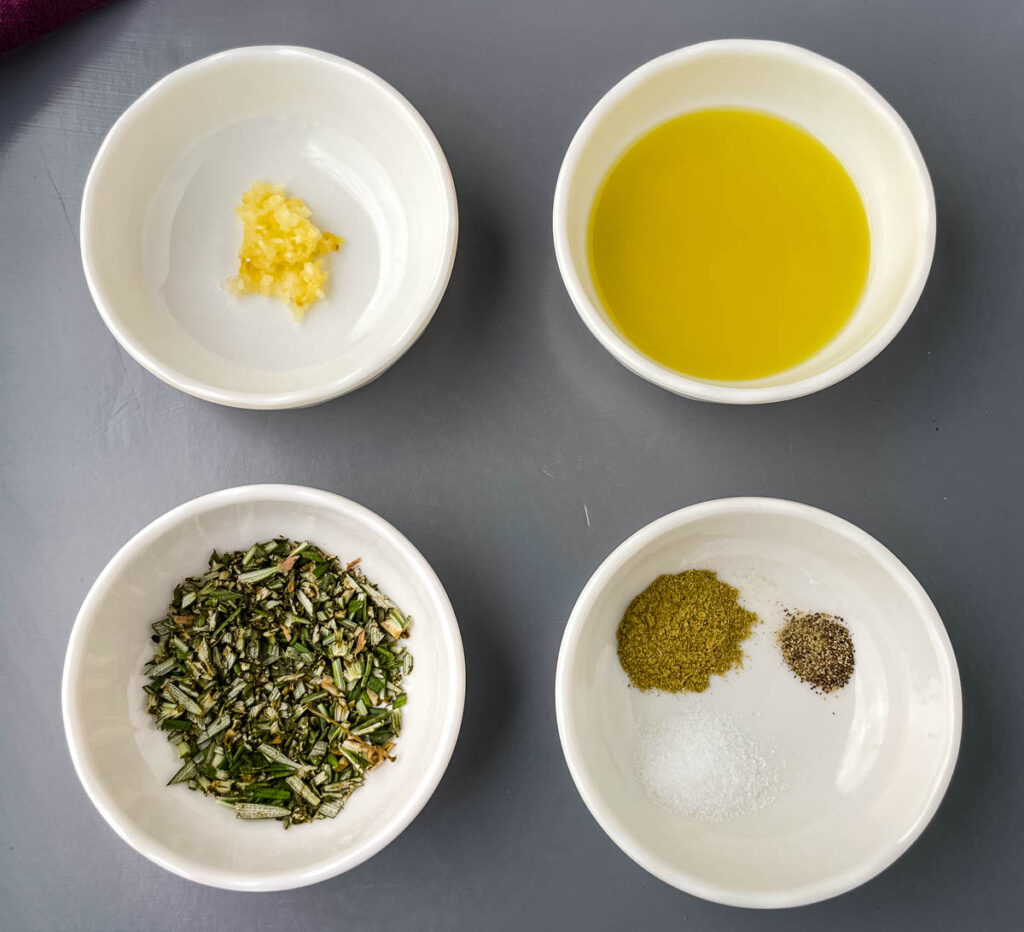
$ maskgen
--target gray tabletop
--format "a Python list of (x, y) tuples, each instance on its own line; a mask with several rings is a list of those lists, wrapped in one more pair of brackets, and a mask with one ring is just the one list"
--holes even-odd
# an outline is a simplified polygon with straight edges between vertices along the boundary
[[(0, 926), (11, 929), (524, 928), (873, 929), (1018, 927), (1024, 862), (1024, 784), (1019, 480), (1024, 286), (1024, 6), (1017, 0), (885, 2), (825, 0), (512, 0), (381, 1), (121, 0), (0, 63), (0, 774)], [(688, 897), (649, 877), (606, 838), (580, 801), (563, 762), (554, 723), (553, 678), (561, 629), (579, 589), (606, 554), (642, 524), (690, 502), (743, 493), (791, 498), (832, 510), (875, 535), (905, 561), (932, 596), (951, 635), (963, 679), (965, 719), (960, 765), (934, 823), (898, 863), (864, 887), (827, 903), (774, 914), (729, 909)], [(86, 800), (65, 749), (58, 701), (61, 664), (74, 615), (93, 578), (126, 539), (163, 511), (212, 489), (265, 480), (306, 484), (342, 493), (385, 515), (419, 547), (445, 583), (461, 623), (469, 676), (464, 728), (448, 772), (426, 809), (386, 851), (348, 874), (303, 891), (243, 895), (204, 888), (166, 873), (121, 843)], [(808, 46), (858, 71), (898, 109), (916, 135), (935, 182), (940, 227), (934, 269), (917, 312), (893, 344), (861, 373), (813, 397), (768, 407), (720, 407), (677, 399), (625, 371), (586, 333), (562, 287), (551, 248), (550, 209), (556, 171), (573, 131), (597, 97), (634, 66), (669, 49), (723, 35), (769, 37)], [(453, 280), (435, 319), (414, 348), (383, 378), (351, 395), (310, 410), (264, 413), (229, 410), (193, 399), (155, 380), (121, 351), (94, 310), (81, 271), (76, 230), (84, 179), (104, 132), (137, 95), (170, 70), (225, 47), (285, 42), (324, 48), (369, 66), (407, 95), (437, 133), (458, 185), (462, 230)], [(341, 431), (367, 442), (338, 444)]]

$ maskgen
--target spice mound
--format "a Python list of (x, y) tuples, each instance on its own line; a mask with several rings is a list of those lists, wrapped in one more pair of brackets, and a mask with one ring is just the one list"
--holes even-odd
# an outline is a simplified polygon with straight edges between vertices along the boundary
[(763, 747), (745, 733), (733, 718), (722, 713), (694, 710), (683, 716), (639, 725), (635, 745), (637, 775), (645, 795), (663, 808), (691, 819), (707, 822), (718, 822), (766, 808), (776, 798), (779, 787), (778, 770), (773, 761), (774, 749)]
[(296, 321), (302, 320), (313, 302), (323, 297), (328, 274), (325, 255), (339, 249), (344, 240), (334, 234), (323, 232), (310, 221), (312, 211), (301, 199), (285, 196), (283, 187), (258, 180), (244, 194), (236, 212), (243, 224), (243, 241), (238, 253), (240, 262), (238, 275), (228, 280), (228, 288), (236, 295), (255, 293), (277, 298), (288, 304)]
[(742, 662), (743, 652), (741, 646), (759, 620), (756, 614), (741, 607), (737, 602), (738, 590), (722, 581), (711, 570), (688, 570), (674, 575), (660, 575), (630, 603), (617, 629), (618, 657), (632, 684), (641, 690), (656, 689), (668, 692), (702, 692), (708, 688), (710, 675), (725, 673)]
[(154, 658), (147, 664), (146, 707), (184, 762), (168, 784), (184, 783), (229, 805), (240, 819), (279, 819), (285, 826), (336, 817), (351, 794), (363, 784), (367, 772), (392, 757), (406, 695), (401, 681), (413, 669), (412, 657), (399, 641), (408, 635), (411, 619), (360, 573), (355, 561), (345, 566), (315, 546), (280, 538), (231, 553), (212, 553), (206, 574), (186, 579), (176, 587), (166, 617), (153, 624)]
[(826, 694), (842, 688), (849, 682), (854, 670), (854, 645), (848, 629), (840, 618), (822, 613), (812, 614), (792, 614), (777, 635), (777, 642), (785, 663), (796, 676), (816, 690)]

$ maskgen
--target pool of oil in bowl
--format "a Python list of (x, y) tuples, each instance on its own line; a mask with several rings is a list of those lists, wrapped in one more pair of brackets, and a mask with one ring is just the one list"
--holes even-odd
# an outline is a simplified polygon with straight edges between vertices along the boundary
[(865, 208), (852, 178), (828, 148), (804, 129), (774, 115), (737, 108), (714, 108), (682, 114), (648, 131), (621, 155), (602, 182), (590, 213), (589, 266), (601, 302), (618, 328), (640, 350), (659, 363), (689, 376), (718, 381), (752, 380), (780, 373), (810, 358), (835, 337), (854, 312), (868, 276), (871, 240)]

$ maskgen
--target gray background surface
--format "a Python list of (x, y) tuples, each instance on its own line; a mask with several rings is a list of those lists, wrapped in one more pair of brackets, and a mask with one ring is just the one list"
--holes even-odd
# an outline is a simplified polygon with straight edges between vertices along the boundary
[[(427, 929), (596, 928), (792, 929), (1019, 928), (1024, 868), (1020, 477), (1024, 262), (1024, 6), (1017, 0), (899, 2), (490, 0), (486, 2), (123, 0), (0, 62), (0, 923), (4, 929), (276, 928)], [(906, 857), (865, 887), (825, 904), (773, 914), (726, 909), (679, 893), (644, 874), (603, 835), (578, 798), (563, 762), (554, 724), (552, 680), (562, 627), (579, 589), (610, 549), (649, 520), (694, 501), (737, 494), (777, 495), (824, 507), (866, 528), (902, 558), (931, 594), (948, 628), (963, 675), (965, 718), (960, 764), (939, 815)], [(167, 874), (122, 844), (86, 800), (65, 751), (58, 700), (63, 653), (75, 613), (91, 582), (122, 542), (163, 511), (209, 490), (265, 480), (307, 484), (347, 495), (388, 517), (420, 548), (445, 583), (461, 623), (469, 671), (464, 731), (442, 785), (413, 825), (377, 858), (341, 877), (302, 891), (246, 896), (204, 888)], [(891, 101), (915, 133), (935, 181), (940, 229), (933, 272), (916, 314), (888, 350), (858, 375), (816, 396), (768, 407), (718, 407), (683, 400), (647, 384), (618, 365), (582, 327), (561, 285), (550, 244), (550, 208), (556, 172), (572, 133), (599, 95), (636, 65), (673, 47), (721, 36), (771, 37), (802, 44), (854, 68)], [(172, 69), (229, 46), (274, 42), (316, 46), (366, 64), (405, 93), (433, 127), (452, 165), (463, 224), (453, 281), (434, 321), (408, 355), (375, 384), (315, 409), (272, 413), (234, 411), (195, 400), (155, 380), (121, 351), (94, 310), (79, 265), (77, 226), (83, 180), (104, 132), (139, 93)]]

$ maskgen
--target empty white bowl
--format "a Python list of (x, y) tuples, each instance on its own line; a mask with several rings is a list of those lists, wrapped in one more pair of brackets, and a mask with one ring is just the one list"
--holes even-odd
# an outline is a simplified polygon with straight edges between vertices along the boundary
[[(368, 509), (334, 494), (295, 486), (268, 485), (234, 488), (204, 496), (172, 510), (138, 533), (114, 556), (89, 591), (73, 627), (64, 668), (62, 696), (65, 731), (74, 765), (87, 794), (111, 827), (138, 852), (172, 872), (201, 883), (236, 890), (279, 890), (322, 881), (356, 866), (390, 843), (415, 817), (434, 791), (450, 759), (461, 724), (465, 683), (463, 651), (457, 623), (443, 587), (423, 557), (398, 531)], [(166, 786), (179, 764), (175, 750), (145, 710), (143, 665), (152, 656), (151, 623), (165, 614), (174, 586), (185, 577), (205, 572), (211, 551), (240, 549), (282, 535), (315, 543), (345, 562), (361, 556), (363, 570), (414, 619), (408, 645), (416, 665), (406, 681), (408, 695), (395, 760), (377, 767), (336, 818), (283, 829), (279, 822), (238, 821), (227, 807), (183, 785)]]
[[(910, 572), (881, 544), (848, 522), (808, 506), (773, 499), (744, 498), (705, 502), (662, 517), (630, 537), (603, 562), (581, 593), (564, 633), (556, 674), (556, 713), (563, 751), (576, 786), (597, 822), (628, 856), (663, 881), (701, 898), (745, 907), (782, 907), (811, 903), (847, 891), (878, 874), (910, 846), (934, 814), (949, 783), (959, 747), (962, 713), (958, 672), (949, 640), (934, 606)], [(659, 574), (706, 567), (740, 590), (740, 602), (763, 619), (745, 645), (743, 667), (717, 677), (705, 693), (673, 695), (631, 688), (617, 658), (616, 631), (628, 603)], [(661, 807), (646, 792), (635, 761), (639, 729), (684, 721), (687, 716), (726, 717), (758, 752), (776, 781), (766, 805), (718, 822), (699, 821)], [(774, 642), (787, 610), (836, 614), (845, 620), (855, 644), (855, 671), (846, 688), (824, 696), (791, 675)], [(713, 771), (700, 790), (724, 799), (736, 784), (737, 773)]]
[[(648, 62), (617, 83), (588, 114), (568, 148), (558, 177), (553, 208), (554, 245), (560, 272), (575, 307), (588, 328), (620, 363), (657, 385), (689, 398), (716, 402), (761, 403), (785, 400), (820, 390), (852, 374), (876, 356), (900, 330), (914, 308), (925, 283), (934, 252), (935, 210), (933, 189), (920, 151), (904, 122), (873, 88), (851, 71), (815, 53), (788, 44), (756, 40), (719, 40), (686, 47)], [(710, 107), (739, 107), (771, 113), (797, 124), (821, 140), (842, 162), (858, 188), (868, 216), (871, 244), (869, 278), (858, 306), (844, 329), (812, 358), (782, 373), (751, 381), (719, 382), (690, 377), (655, 362), (624, 337), (604, 309), (592, 281), (588, 259), (589, 217), (601, 182), (620, 155), (646, 131), (682, 113)]]
[[(457, 206), (453, 180), (441, 149), (423, 118), (394, 88), (364, 68), (333, 55), (309, 49), (271, 46), (238, 49), (211, 56), (172, 73), (143, 94), (116, 122), (98, 152), (85, 187), (81, 217), (81, 248), (86, 277), (97, 308), (114, 336), (137, 361), (166, 382), (197, 397), (239, 408), (284, 408), (311, 405), (348, 392), (379, 376), (413, 344), (433, 315), (449, 280), (457, 243)], [(297, 325), (284, 303), (257, 295), (232, 297), (224, 283), (237, 272), (242, 227), (233, 210), (256, 179), (281, 184), (309, 204), (317, 226), (346, 238), (341, 250), (328, 256), (331, 270), (327, 293)]]

